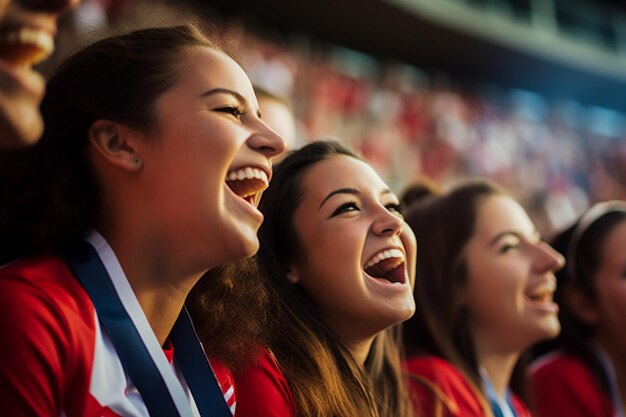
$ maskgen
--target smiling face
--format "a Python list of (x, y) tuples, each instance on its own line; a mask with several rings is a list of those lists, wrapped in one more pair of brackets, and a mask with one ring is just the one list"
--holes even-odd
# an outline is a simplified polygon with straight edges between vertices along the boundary
[[(54, 37), (56, 33), (56, 19), (77, 4), (78, 0), (20, 1), (13, 0), (8, 2), (0, 22), (0, 148), (11, 148), (33, 143), (39, 139), (43, 130), (43, 124), (39, 109), (39, 105), (44, 93), (44, 79), (31, 67), (47, 58), (54, 50)], [(0, 10), (4, 5), (0, 4)]]
[(322, 318), (344, 342), (353, 338), (371, 337), (382, 330), (411, 316), (415, 308), (411, 286), (413, 280), (416, 251), (415, 237), (398, 212), (398, 199), (369, 165), (355, 158), (344, 155), (337, 155), (321, 161), (310, 168), (302, 180), (303, 197), (292, 218), (299, 241), (299, 258), (289, 267), (288, 278), (302, 287), (312, 300)]
[(243, 70), (231, 59), (222, 53), (207, 47), (195, 47), (179, 64), (180, 71), (184, 70), (175, 85), (156, 100), (156, 126), (148, 133), (151, 137), (139, 142), (143, 146), (138, 152), (142, 160), (141, 183), (135, 188), (147, 208), (146, 215), (152, 217), (153, 228), (161, 231), (172, 244), (171, 250), (173, 255), (215, 265), (249, 256), (255, 253), (259, 244), (256, 233), (263, 219), (257, 207), (261, 192), (267, 187), (271, 172), (270, 158), (282, 152), (284, 148), (283, 140), (264, 124), (258, 116), (258, 107), (251, 84)]
[(475, 232), (466, 245), (464, 254), (468, 275), (465, 300), (469, 313), (470, 331), (477, 346), (496, 352), (519, 351), (540, 340), (556, 336), (560, 329), (557, 313), (559, 307), (551, 300), (556, 287), (554, 272), (564, 265), (564, 259), (540, 238), (532, 222), (524, 210), (515, 200), (503, 195), (491, 195), (480, 203), (475, 224)]
[(601, 264), (595, 276), (596, 299), (594, 302), (596, 311), (595, 316), (596, 335), (604, 347), (613, 354), (623, 355), (626, 350), (626, 332), (624, 328), (623, 321), (626, 314), (626, 221), (621, 221), (608, 234), (601, 247)]

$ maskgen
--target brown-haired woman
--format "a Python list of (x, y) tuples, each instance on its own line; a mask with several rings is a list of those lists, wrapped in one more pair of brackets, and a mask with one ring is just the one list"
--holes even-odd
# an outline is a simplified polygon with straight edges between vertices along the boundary
[(410, 375), (412, 393), (425, 416), (529, 416), (528, 409), (507, 389), (513, 368), (521, 352), (537, 341), (556, 336), (559, 330), (556, 305), (551, 301), (555, 283), (554, 272), (563, 266), (563, 258), (543, 241), (523, 208), (492, 183), (482, 180), (474, 180), (462, 183), (445, 194), (430, 197), (412, 207), (407, 214), (407, 221), (421, 241), (415, 290), (417, 310), (413, 318), (406, 322), (403, 329), (405, 347), (409, 358), (406, 365)]
[(97, 42), (68, 59), (50, 81), (42, 107), (46, 130), (41, 142), (32, 149), (4, 156), (0, 166), (14, 180), (2, 187), (2, 213), (1, 232), (3, 259), (25, 256), (0, 269), (0, 327), (5, 339), (1, 346), (0, 393), (3, 411), (11, 415), (64, 416), (201, 416), (231, 414), (182, 306), (189, 291), (209, 268), (252, 255), (258, 248), (257, 230), (263, 217), (255, 206), (272, 173), (270, 159), (284, 149), (283, 141), (260, 120), (252, 85), (241, 68), (191, 26), (142, 30)]
[(626, 315), (626, 203), (622, 201), (609, 201), (595, 204), (573, 225), (556, 236), (554, 246), (567, 258), (567, 266), (557, 274), (558, 288), (555, 297), (560, 307), (559, 316), (563, 330), (551, 345), (551, 352), (531, 365), (532, 397), (537, 415), (543, 417), (569, 416), (574, 417), (601, 417), (624, 416), (626, 408), (626, 334), (624, 323)]
[(398, 200), (372, 168), (349, 150), (335, 142), (314, 142), (290, 154), (277, 168), (271, 185), (260, 203), (266, 220), (260, 231), (261, 248), (257, 259), (268, 285), (276, 296), (270, 315), (275, 324), (274, 337), (266, 349), (261, 349), (257, 364), (234, 378), (238, 398), (237, 417), (262, 416), (345, 416), (412, 416), (410, 403), (401, 375), (398, 349), (389, 327), (408, 318), (415, 310), (411, 284), (416, 252), (415, 239), (398, 212)]

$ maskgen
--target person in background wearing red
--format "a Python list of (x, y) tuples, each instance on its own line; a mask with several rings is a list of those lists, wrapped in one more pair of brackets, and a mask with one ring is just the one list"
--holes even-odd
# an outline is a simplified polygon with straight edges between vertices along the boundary
[(268, 346), (260, 348), (256, 364), (240, 374), (235, 374), (235, 385), (238, 398), (237, 417), (277, 416), (399, 417), (412, 416), (411, 406), (401, 374), (399, 353), (391, 327), (411, 316), (415, 307), (411, 288), (416, 255), (415, 238), (401, 216), (398, 199), (370, 166), (337, 142), (314, 142), (290, 154), (278, 165), (271, 185), (263, 197), (260, 207), (266, 219), (259, 233), (261, 248), (256, 260), (274, 298), (267, 316), (275, 326)]
[(563, 257), (544, 242), (523, 208), (495, 185), (485, 180), (469, 180), (458, 185), (445, 194), (427, 197), (421, 202), (414, 202), (405, 217), (420, 241), (415, 290), (417, 313), (403, 325), (404, 344), (408, 358), (406, 366), (416, 410), (424, 416), (501, 417), (530, 417), (528, 409), (509, 389), (511, 374), (520, 354), (535, 342), (556, 336), (560, 329), (557, 313), (558, 307), (551, 299), (556, 286), (554, 272), (563, 266)]
[(33, 144), (40, 138), (43, 131), (43, 121), (39, 111), (39, 106), (45, 90), (45, 82), (42, 76), (31, 67), (46, 59), (54, 50), (54, 39), (57, 29), (57, 18), (78, 5), (79, 0), (8, 0), (0, 0), (0, 150), (20, 147)]
[(218, 265), (252, 256), (259, 247), (257, 231), (264, 217), (256, 206), (271, 176), (271, 159), (285, 149), (283, 140), (262, 122), (252, 86), (244, 71), (191, 24), (175, 27), (146, 29), (99, 41), (70, 57), (51, 79), (41, 108), (46, 127), (42, 140), (33, 147), (0, 155), (0, 176), (13, 179), (0, 185), (0, 207), (0, 258), (13, 261), (0, 269), (0, 330), (5, 340), (0, 347), (0, 404), (5, 415), (54, 417), (121, 416), (230, 416), (219, 370), (211, 369), (183, 306), (188, 293), (206, 271)]
[(538, 417), (624, 417), (626, 408), (626, 327), (624, 323), (626, 316), (626, 203), (619, 201), (610, 201), (595, 204), (573, 225), (555, 237), (554, 246), (567, 258), (567, 267), (557, 274), (558, 288), (555, 297), (560, 306), (561, 334), (549, 347), (552, 351), (534, 362), (530, 368), (531, 396)]

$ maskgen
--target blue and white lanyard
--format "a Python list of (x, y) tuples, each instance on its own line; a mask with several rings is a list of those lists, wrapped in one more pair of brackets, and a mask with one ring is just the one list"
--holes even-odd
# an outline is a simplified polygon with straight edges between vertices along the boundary
[(506, 390), (505, 397), (505, 402), (499, 399), (495, 390), (485, 369), (481, 367), (480, 373), (491, 409), (495, 417), (517, 417), (512, 401), (512, 396), (509, 389)]
[[(113, 265), (104, 264), (96, 248), (101, 252), (109, 251), (112, 259), (116, 259), (111, 249), (102, 236), (93, 231), (88, 238), (89, 242), (81, 242), (68, 254), (67, 259), (72, 270), (86, 290), (94, 305), (99, 319), (112, 342), (126, 372), (139, 391), (151, 417), (193, 417), (191, 405), (182, 385), (166, 358), (120, 266), (116, 261)], [(183, 309), (170, 334), (170, 339), (174, 347), (174, 360), (182, 372), (202, 417), (232, 417), (215, 376), (200, 344), (187, 311)]]

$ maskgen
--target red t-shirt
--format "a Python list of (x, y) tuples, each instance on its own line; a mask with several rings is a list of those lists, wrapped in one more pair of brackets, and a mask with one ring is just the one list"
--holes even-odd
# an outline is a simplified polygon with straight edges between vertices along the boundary
[(242, 373), (234, 376), (237, 399), (236, 417), (296, 417), (295, 403), (287, 382), (274, 357), (267, 349), (261, 349), (255, 364)]
[[(48, 255), (19, 260), (0, 269), (0, 331), (3, 336), (0, 351), (0, 414), (15, 416), (57, 417), (61, 415), (68, 417), (147, 417), (148, 413), (140, 394), (126, 376), (116, 352), (107, 336), (101, 329), (92, 301), (63, 260)], [(215, 371), (229, 405), (233, 407), (232, 380), (227, 369), (218, 365)], [(182, 376), (176, 367), (172, 365), (181, 382), (196, 414), (197, 410)], [(173, 348), (166, 348), (164, 352), (171, 360)]]
[(615, 413), (610, 397), (601, 389), (588, 367), (575, 356), (562, 352), (554, 352), (538, 359), (531, 366), (529, 370), (536, 415), (538, 417), (613, 417)]
[[(418, 415), (429, 416), (436, 415), (436, 410), (442, 410), (442, 415), (446, 417), (484, 417), (483, 409), (476, 394), (466, 378), (459, 370), (450, 363), (436, 356), (421, 356), (408, 359), (405, 363), (405, 369), (409, 376), (409, 387), (411, 399)], [(518, 397), (512, 396), (512, 404), (517, 417), (530, 417), (531, 415), (527, 408)]]

